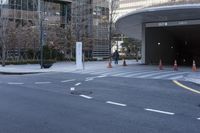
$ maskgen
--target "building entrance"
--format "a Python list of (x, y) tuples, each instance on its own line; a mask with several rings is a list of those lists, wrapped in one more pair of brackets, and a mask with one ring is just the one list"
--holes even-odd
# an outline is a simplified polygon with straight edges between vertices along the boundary
[(146, 27), (145, 32), (145, 46), (146, 44), (145, 52), (146, 56), (145, 61), (148, 64), (158, 64), (159, 60), (162, 59), (163, 63), (167, 65), (172, 65), (175, 59), (178, 63), (180, 65), (186, 66), (190, 66), (192, 65), (192, 61), (195, 60), (196, 64), (200, 66), (200, 25), (196, 24), (195, 25), (175, 26), (152, 27)]

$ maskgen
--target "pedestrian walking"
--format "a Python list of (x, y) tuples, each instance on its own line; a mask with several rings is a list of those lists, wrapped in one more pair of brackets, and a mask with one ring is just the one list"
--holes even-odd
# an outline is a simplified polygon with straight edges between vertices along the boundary
[(117, 50), (115, 50), (115, 52), (113, 54), (113, 59), (114, 57), (115, 64), (118, 64), (119, 56), (119, 54)]

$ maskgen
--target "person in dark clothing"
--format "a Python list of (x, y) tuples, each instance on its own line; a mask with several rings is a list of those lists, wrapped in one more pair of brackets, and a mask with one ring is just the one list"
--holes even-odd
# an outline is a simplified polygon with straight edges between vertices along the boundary
[(115, 50), (114, 54), (113, 52), (113, 57), (115, 61), (115, 64), (118, 64), (119, 56), (119, 54), (117, 50)]

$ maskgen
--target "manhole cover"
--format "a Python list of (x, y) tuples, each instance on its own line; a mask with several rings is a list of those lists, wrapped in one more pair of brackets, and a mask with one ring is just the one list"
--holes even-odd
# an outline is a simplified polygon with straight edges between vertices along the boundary
[(92, 91), (84, 91), (78, 90), (76, 91), (77, 90), (73, 91), (72, 90), (71, 94), (76, 95), (88, 95), (92, 94)]

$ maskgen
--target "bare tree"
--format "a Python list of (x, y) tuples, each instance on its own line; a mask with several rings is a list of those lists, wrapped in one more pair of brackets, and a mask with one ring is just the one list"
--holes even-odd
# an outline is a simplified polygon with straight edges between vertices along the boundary
[(123, 43), (122, 44), (122, 48), (124, 49), (124, 53), (126, 50), (126, 55), (128, 56), (132, 56), (137, 59), (135, 60), (138, 61), (139, 55), (138, 54), (141, 47), (141, 40), (130, 38), (125, 38)]
[(2, 66), (5, 66), (6, 52), (6, 46), (8, 39), (7, 33), (8, 31), (8, 27), (9, 21), (8, 16), (9, 18), (8, 5), (7, 6), (8, 2), (7, 0), (0, 0), (0, 7), (1, 5), (0, 12), (0, 38), (1, 50), (1, 54)]
[(114, 23), (116, 22), (117, 15), (116, 11), (118, 8), (118, 1), (120, 0), (109, 0), (109, 6), (110, 4), (109, 11), (110, 9), (109, 14), (109, 27), (108, 25), (109, 29), (109, 41), (110, 51), (112, 47), (113, 38), (115, 34), (115, 27)]

